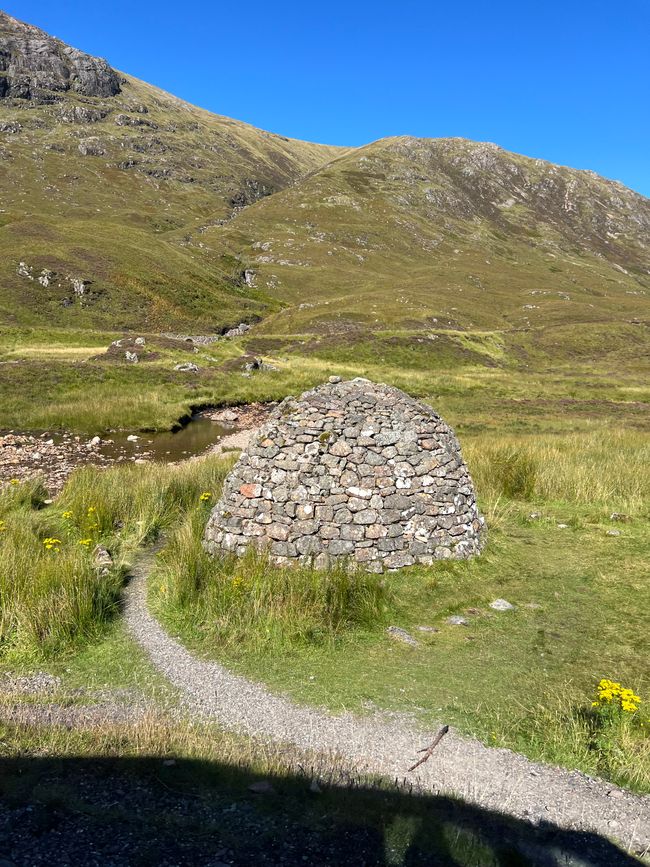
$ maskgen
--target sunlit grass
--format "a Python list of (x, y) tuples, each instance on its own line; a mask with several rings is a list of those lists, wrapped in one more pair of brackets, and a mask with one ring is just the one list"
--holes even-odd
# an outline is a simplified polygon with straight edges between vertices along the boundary
[[(105, 471), (94, 468), (77, 469), (54, 505), (44, 505), (45, 491), (35, 482), (5, 485), (0, 495), (0, 657), (43, 659), (100, 636), (105, 626), (117, 613), (126, 565), (133, 552), (171, 524), (196, 503), (206, 486), (217, 488), (227, 469), (228, 461), (207, 460), (199, 464), (190, 462), (180, 467), (162, 466), (124, 466)], [(94, 562), (93, 551), (98, 544), (108, 549), (113, 561), (108, 565)]]
[(255, 653), (278, 653), (296, 646), (331, 642), (349, 630), (374, 627), (384, 621), (387, 613), (387, 595), (381, 578), (360, 570), (350, 570), (344, 562), (327, 570), (317, 570), (308, 565), (283, 568), (272, 565), (268, 557), (251, 550), (242, 558), (208, 556), (201, 544), (207, 513), (201, 508), (194, 510), (173, 534), (151, 578), (152, 595), (162, 616), (170, 616), (174, 626), (199, 630), (205, 639), (225, 648), (246, 648)]

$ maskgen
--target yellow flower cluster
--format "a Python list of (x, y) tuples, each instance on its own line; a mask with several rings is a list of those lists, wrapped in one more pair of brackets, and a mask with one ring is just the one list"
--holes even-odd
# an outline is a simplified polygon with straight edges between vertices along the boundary
[(86, 538), (78, 540), (78, 544), (85, 546), (89, 546), (92, 542), (92, 538)]
[(47, 537), (43, 540), (43, 544), (47, 550), (59, 551), (58, 547), (61, 543), (61, 540), (53, 537)]
[(19, 479), (13, 478), (10, 480), (10, 484), (15, 486), (20, 484)]
[(206, 501), (210, 500), (212, 496), (211, 492), (205, 492), (201, 493), (200, 498), (199, 496), (200, 501)]
[(237, 590), (243, 585), (244, 581), (243, 577), (240, 575), (235, 575), (231, 580), (231, 585), (234, 590)]
[(67, 510), (62, 513), (62, 518), (67, 519), (68, 519), (72, 518), (73, 514), (72, 510)]
[(6, 522), (4, 520), (0, 520), (0, 532), (5, 532), (7, 528), (6, 526)]
[(607, 679), (601, 679), (597, 688), (597, 699), (592, 702), (592, 707), (600, 707), (611, 706), (620, 707), (624, 712), (633, 713), (637, 711), (641, 698), (637, 695), (631, 689), (623, 688), (621, 684)]

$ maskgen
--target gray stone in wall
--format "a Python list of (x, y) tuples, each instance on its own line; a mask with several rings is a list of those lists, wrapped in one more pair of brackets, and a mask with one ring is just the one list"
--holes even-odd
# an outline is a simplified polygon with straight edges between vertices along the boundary
[(390, 386), (358, 378), (350, 381), (330, 382), (282, 402), (252, 439), (225, 481), (222, 496), (211, 513), (203, 541), (209, 553), (245, 551), (249, 545), (266, 550), (278, 563), (309, 562), (324, 569), (342, 556), (374, 572), (399, 569), (418, 563), (429, 564), (437, 559), (466, 558), (480, 553), (485, 539), (484, 519), (477, 510), (473, 485), (453, 431), (429, 406)]

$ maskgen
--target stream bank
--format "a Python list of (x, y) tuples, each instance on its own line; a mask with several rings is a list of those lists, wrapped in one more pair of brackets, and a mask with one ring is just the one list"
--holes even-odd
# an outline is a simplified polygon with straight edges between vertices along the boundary
[(71, 471), (81, 466), (109, 467), (118, 464), (131, 462), (140, 464), (153, 462), (176, 463), (207, 454), (214, 450), (224, 438), (253, 429), (261, 425), (275, 404), (250, 404), (239, 407), (211, 407), (197, 410), (186, 423), (173, 430), (150, 432), (112, 431), (101, 435), (85, 436), (69, 432), (43, 431), (38, 432), (8, 431), (0, 434), (0, 483), (8, 483), (15, 478), (19, 481), (40, 477), (51, 495), (58, 495)]

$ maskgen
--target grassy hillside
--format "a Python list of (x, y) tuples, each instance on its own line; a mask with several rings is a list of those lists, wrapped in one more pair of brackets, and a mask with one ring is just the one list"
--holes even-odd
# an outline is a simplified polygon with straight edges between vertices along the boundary
[[(92, 432), (108, 427), (167, 426), (193, 405), (283, 396), (334, 372), (387, 380), (433, 401), (456, 425), (480, 427), (565, 428), (613, 416), (639, 426), (646, 410), (650, 308), (650, 201), (613, 181), (461, 139), (391, 138), (352, 151), (294, 141), (203, 111), (83, 55), (83, 69), (96, 66), (99, 81), (56, 77), (59, 61), (71, 51), (46, 35), (0, 13), (0, 42), (11, 57), (0, 74), (5, 90), (0, 99), (0, 352), (4, 363), (0, 392), (0, 427), (71, 427)], [(256, 324), (245, 337), (198, 351), (198, 376), (173, 371), (179, 355), (165, 346), (135, 368), (123, 357), (102, 358), (102, 349), (123, 332), (146, 333), (149, 346), (159, 332), (213, 334), (244, 319)], [(243, 379), (223, 364), (245, 351), (270, 359), (279, 371)], [(43, 81), (43, 43), (51, 54), (53, 71)], [(23, 67), (33, 68), (26, 90)]]
[(421, 140), (404, 137), (380, 141), (338, 158), (299, 183), (243, 212), (229, 225), (208, 230), (204, 242), (218, 246), (224, 238), (256, 274), (255, 285), (262, 291), (272, 289), (291, 306), (272, 318), (267, 328), (286, 333), (344, 331), (391, 326), (425, 328), (522, 329), (558, 323), (629, 319), (648, 316), (650, 281), (650, 201), (623, 187), (594, 175), (515, 155), (491, 145), (456, 139)]
[[(209, 251), (200, 243), (204, 227), (229, 219), (240, 208), (287, 186), (340, 153), (340, 149), (287, 139), (202, 110), (128, 76), (118, 74), (120, 93), (97, 97), (75, 91), (39, 90), (29, 98), (0, 97), (0, 318), (14, 324), (50, 323), (68, 327), (144, 327), (161, 330), (199, 325), (214, 330), (276, 306), (273, 298), (246, 287), (239, 263), (220, 251)], [(30, 68), (32, 43), (17, 41), (26, 27), (0, 12), (0, 46)], [(27, 33), (56, 52), (61, 44), (32, 27)], [(72, 280), (81, 281), (83, 296), (76, 292)]]

